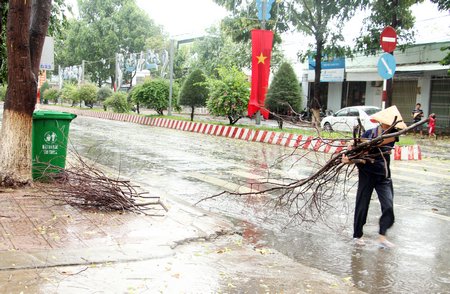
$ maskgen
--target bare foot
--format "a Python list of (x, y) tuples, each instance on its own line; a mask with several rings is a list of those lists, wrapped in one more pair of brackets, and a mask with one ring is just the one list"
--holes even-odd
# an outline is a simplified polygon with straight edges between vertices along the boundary
[(356, 246), (365, 246), (366, 244), (363, 238), (353, 238), (353, 241)]
[(380, 248), (385, 249), (389, 249), (395, 247), (395, 244), (394, 244), (386, 239), (386, 237), (382, 235), (380, 235), (378, 239), (379, 245)]

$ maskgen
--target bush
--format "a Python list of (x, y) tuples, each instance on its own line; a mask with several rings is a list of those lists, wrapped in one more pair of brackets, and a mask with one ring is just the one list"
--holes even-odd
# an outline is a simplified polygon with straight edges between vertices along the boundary
[(83, 84), (78, 88), (77, 92), (78, 100), (79, 102), (84, 101), (86, 107), (88, 107), (92, 108), (94, 104), (97, 100), (97, 96), (98, 88), (93, 84)]
[(52, 103), (56, 104), (58, 103), (58, 99), (60, 95), (59, 91), (53, 88), (49, 89), (48, 89), (43, 92), (42, 95), (44, 95), (46, 100), (49, 101), (54, 102)]
[(300, 84), (292, 67), (287, 63), (283, 63), (280, 67), (277, 73), (276, 73), (268, 91), (265, 106), (272, 112), (281, 115), (291, 115), (293, 110), (298, 113), (300, 111), (302, 103), (302, 98)]
[(61, 91), (60, 97), (63, 101), (67, 103), (71, 103), (72, 105), (73, 106), (79, 102), (79, 98), (77, 92), (77, 87), (75, 84), (71, 83), (65, 83)]
[(193, 120), (195, 107), (203, 106), (206, 104), (206, 100), (208, 96), (208, 90), (206, 82), (206, 78), (201, 70), (197, 69), (192, 72), (187, 78), (182, 87), (179, 100), (179, 104), (191, 107), (191, 121)]
[(98, 90), (97, 95), (97, 101), (99, 102), (103, 102), (108, 98), (112, 96), (114, 92), (113, 92), (111, 88), (107, 87), (102, 87)]
[(6, 93), (7, 87), (6, 85), (1, 85), (0, 88), (0, 101), (4, 101), (6, 97)]
[(243, 117), (247, 109), (249, 98), (249, 89), (250, 85), (247, 76), (241, 71), (235, 67), (228, 68), (224, 67), (220, 67), (218, 70), (219, 79), (208, 79), (208, 85), (210, 96), (207, 101), (207, 108), (212, 115), (225, 116), (229, 119), (230, 125), (235, 124), (239, 119)]
[[(154, 79), (145, 82), (137, 86), (132, 90), (131, 94), (131, 99), (134, 103), (138, 105), (142, 105), (150, 109), (154, 109), (159, 115), (163, 115), (163, 111), (168, 109), (169, 101), (169, 91), (170, 85), (168, 80), (160, 79)], [(173, 89), (173, 93), (172, 97), (177, 97), (179, 90), (178, 86), (174, 82)], [(173, 98), (172, 103), (176, 109), (176, 102)]]
[(40, 94), (40, 99), (41, 103), (48, 104), (48, 100), (44, 95), (44, 94), (50, 87), (49, 83), (48, 82), (44, 82), (40, 88), (39, 90)]
[(130, 106), (127, 100), (127, 93), (117, 92), (110, 97), (105, 100), (104, 105), (107, 109), (110, 108), (115, 112), (120, 113), (126, 113), (130, 111)]

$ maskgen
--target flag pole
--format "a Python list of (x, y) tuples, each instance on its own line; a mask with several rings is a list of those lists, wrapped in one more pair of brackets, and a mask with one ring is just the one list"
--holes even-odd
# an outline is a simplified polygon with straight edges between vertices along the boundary
[[(262, 12), (261, 29), (264, 30), (265, 30), (266, 25), (266, 21), (265, 17), (266, 13), (266, 4), (267, 0), (262, 0)], [(256, 125), (260, 125), (261, 123), (261, 113), (259, 109), (256, 113), (255, 119), (256, 121)]]

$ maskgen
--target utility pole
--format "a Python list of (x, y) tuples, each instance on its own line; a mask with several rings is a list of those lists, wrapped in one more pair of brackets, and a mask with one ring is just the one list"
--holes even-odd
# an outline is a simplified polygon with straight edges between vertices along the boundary
[(170, 65), (169, 69), (170, 73), (170, 80), (169, 95), (169, 99), (168, 116), (171, 116), (172, 114), (172, 105), (173, 85), (173, 72), (174, 56), (174, 52), (175, 40), (171, 38), (170, 42), (169, 57)]

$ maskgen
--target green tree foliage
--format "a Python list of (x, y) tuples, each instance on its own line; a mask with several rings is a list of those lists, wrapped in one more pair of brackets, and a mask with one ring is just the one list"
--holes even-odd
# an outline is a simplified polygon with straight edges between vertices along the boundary
[(76, 94), (81, 106), (81, 102), (84, 101), (85, 105), (86, 106), (92, 108), (94, 104), (97, 100), (97, 95), (98, 89), (94, 84), (86, 83), (88, 84), (84, 84), (79, 87)]
[(66, 103), (71, 103), (73, 107), (75, 105), (79, 102), (79, 99), (77, 93), (77, 87), (75, 84), (71, 83), (65, 83), (61, 91), (60, 98)]
[(130, 106), (127, 100), (127, 94), (122, 92), (117, 92), (105, 100), (104, 105), (107, 109), (111, 109), (115, 112), (118, 113), (126, 113), (130, 111)]
[(174, 55), (173, 76), (175, 80), (182, 83), (184, 78), (185, 78), (191, 66), (190, 62), (192, 54), (189, 46), (183, 46), (178, 48), (178, 49)]
[[(154, 109), (159, 115), (163, 115), (164, 110), (167, 110), (169, 105), (169, 91), (170, 85), (168, 80), (162, 79), (153, 79), (144, 82), (144, 83), (137, 86), (132, 90), (131, 94), (131, 100), (135, 103), (143, 106), (150, 109)], [(173, 97), (177, 97), (179, 90), (178, 86), (174, 83), (173, 92)], [(176, 103), (175, 99), (172, 100), (174, 106)]]
[(202, 39), (195, 42), (191, 54), (195, 56), (195, 66), (202, 69), (205, 72), (206, 76), (213, 76), (218, 77), (217, 68), (221, 67), (230, 67), (235, 66), (239, 68), (250, 67), (251, 57), (251, 46), (247, 43), (237, 43), (228, 35), (225, 32), (213, 27), (208, 30), (208, 34)]
[(325, 54), (329, 56), (344, 56), (349, 52), (349, 48), (342, 45), (343, 40), (342, 29), (347, 20), (351, 18), (356, 10), (365, 1), (343, 0), (326, 0), (322, 1), (308, 0), (302, 1), (289, 1), (283, 4), (291, 8), (291, 21), (298, 31), (314, 38), (313, 50), (303, 54), (303, 57), (310, 56), (314, 56), (316, 64), (315, 70), (314, 93), (314, 97), (311, 97), (310, 107), (314, 110), (314, 115), (316, 124), (320, 120), (318, 110), (322, 105), (320, 89), (321, 65), (322, 58)]
[(266, 106), (270, 111), (280, 115), (289, 115), (293, 114), (292, 111), (299, 112), (302, 104), (302, 98), (300, 85), (296, 75), (291, 65), (287, 63), (283, 63), (275, 75), (268, 91), (266, 98)]
[[(257, 17), (257, 10), (255, 1), (235, 0), (213, 0), (218, 4), (224, 7), (233, 14), (230, 16), (225, 18), (222, 22), (222, 30), (228, 35), (232, 37), (234, 41), (238, 42), (249, 43), (251, 35), (251, 30), (261, 28), (261, 23)], [(280, 34), (287, 31), (289, 28), (289, 23), (283, 19), (288, 15), (288, 7), (281, 4), (281, 1), (276, 1), (272, 6), (270, 13), (272, 17), (265, 23), (265, 28), (274, 32), (274, 43), (278, 44), (281, 43), (281, 39)]]
[(70, 21), (69, 26), (65, 33), (66, 38), (59, 40), (56, 44), (57, 59), (56, 63), (64, 66), (80, 65), (82, 60), (86, 60), (85, 70), (90, 79), (100, 87), (107, 80), (115, 80), (115, 54), (122, 52), (132, 52), (137, 53), (144, 50), (146, 44), (151, 38), (164, 39), (161, 27), (154, 24), (147, 14), (137, 6), (135, 0), (79, 0), (79, 7), (80, 15), (79, 19)]
[[(63, 30), (68, 24), (67, 19), (66, 12), (71, 11), (71, 7), (67, 4), (65, 0), (53, 0), (52, 3), (51, 13), (49, 22), (48, 35), (58, 38), (62, 36), (61, 34)], [(7, 66), (6, 43), (6, 25), (8, 9), (8, 0), (0, 0), (0, 85), (7, 82)]]
[(112, 96), (114, 92), (113, 92), (111, 88), (107, 87), (102, 87), (98, 90), (97, 95), (97, 101), (102, 102), (103, 102), (108, 98)]
[(443, 11), (446, 10), (450, 10), (450, 1), (448, 0), (432, 0), (430, 1), (436, 4), (438, 4), (438, 9)]
[(371, 10), (371, 14), (364, 20), (361, 35), (357, 40), (356, 50), (362, 52), (374, 55), (380, 50), (380, 35), (383, 29), (387, 26), (392, 26), (396, 31), (399, 44), (404, 45), (412, 43), (414, 40), (414, 34), (413, 30), (415, 19), (412, 13), (411, 6), (419, 2), (423, 2), (423, 0), (405, 0), (401, 1), (395, 0), (377, 0), (373, 1), (370, 1), (369, 7)]
[(0, 85), (0, 101), (4, 101), (6, 96), (7, 85)]
[(53, 88), (51, 88), (46, 90), (42, 93), (47, 101), (51, 101), (52, 103), (56, 104), (58, 103), (58, 99), (60, 94), (58, 90)]
[(229, 120), (230, 125), (234, 124), (241, 118), (242, 118), (247, 110), (247, 106), (249, 101), (249, 89), (250, 85), (248, 81), (248, 77), (236, 67), (218, 67), (218, 78), (208, 78), (207, 80), (209, 91), (209, 97), (207, 101), (207, 108), (212, 115), (221, 116), (226, 116)]
[(206, 104), (206, 100), (208, 96), (208, 89), (206, 84), (206, 80), (205, 76), (201, 70), (197, 69), (190, 73), (190, 74), (184, 83), (181, 90), (180, 95), (179, 104), (191, 107), (191, 121), (193, 121), (195, 108), (196, 107), (204, 106)]
[[(344, 23), (353, 16), (358, 7), (366, 4), (367, 0), (360, 1), (352, 0), (304, 0), (300, 1), (294, 0), (286, 0), (282, 1), (276, 1), (271, 11), (272, 16), (267, 23), (267, 29), (271, 29), (277, 33), (286, 31), (290, 27), (296, 28), (296, 30), (314, 38), (314, 44), (308, 47), (313, 49), (299, 55), (303, 58), (313, 55), (316, 61), (314, 89), (314, 96), (311, 102), (311, 108), (315, 110), (316, 121), (319, 121), (318, 110), (321, 106), (320, 80), (321, 70), (321, 60), (323, 55), (334, 56), (344, 56), (349, 52), (349, 48), (341, 45), (343, 41), (342, 30)], [(246, 25), (251, 22), (249, 15), (256, 15), (255, 6), (253, 1), (234, 0), (215, 0), (215, 2), (233, 12), (234, 23), (239, 24), (236, 26), (228, 25), (230, 31), (237, 31), (238, 27), (247, 27), (250, 29), (258, 25), (257, 23), (253, 26)], [(247, 31), (243, 37), (247, 38), (251, 35)], [(274, 42), (276, 43), (279, 37), (275, 34)]]

